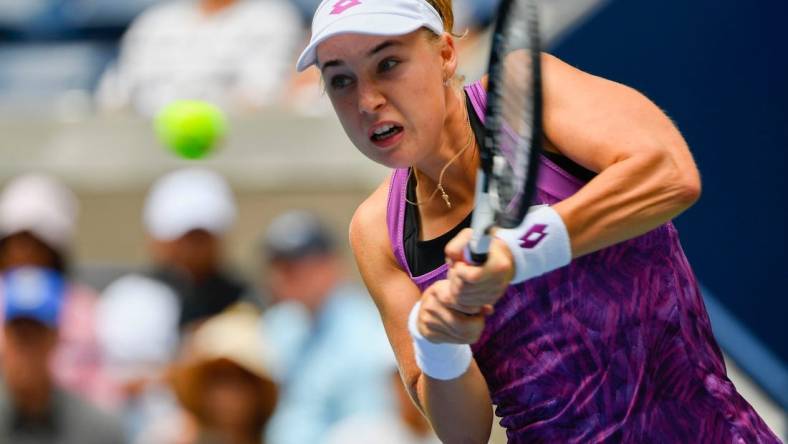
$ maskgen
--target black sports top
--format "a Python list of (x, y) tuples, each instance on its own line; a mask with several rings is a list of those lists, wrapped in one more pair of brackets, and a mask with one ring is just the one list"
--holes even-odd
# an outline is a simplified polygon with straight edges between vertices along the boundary
[[(445, 261), (444, 251), (446, 244), (458, 234), (462, 229), (470, 227), (472, 212), (467, 215), (459, 224), (439, 237), (428, 240), (419, 240), (419, 229), (420, 225), (419, 212), (415, 206), (406, 203), (405, 210), (403, 236), (404, 251), (407, 262), (413, 276), (421, 276), (441, 266)], [(543, 151), (541, 153), (564, 170), (584, 182), (591, 180), (597, 174), (574, 162), (570, 159), (557, 153)], [(484, 125), (474, 109), (470, 99), (466, 92), (466, 106), (477, 144), (481, 144), (484, 136)], [(406, 194), (408, 201), (416, 202), (416, 183), (412, 175), (408, 179)]]

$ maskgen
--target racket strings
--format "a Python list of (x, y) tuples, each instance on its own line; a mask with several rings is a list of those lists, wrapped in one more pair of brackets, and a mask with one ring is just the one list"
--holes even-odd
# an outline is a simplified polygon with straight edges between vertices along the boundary
[(529, 173), (534, 149), (535, 103), (536, 85), (535, 72), (535, 58), (539, 57), (536, 31), (535, 6), (530, 1), (513, 1), (505, 17), (504, 25), (500, 30), (494, 50), (500, 63), (496, 71), (490, 73), (496, 86), (489, 92), (493, 118), (490, 122), (494, 155), (490, 193), (500, 223), (508, 226), (507, 220), (519, 220), (526, 210), (526, 190), (529, 185)]

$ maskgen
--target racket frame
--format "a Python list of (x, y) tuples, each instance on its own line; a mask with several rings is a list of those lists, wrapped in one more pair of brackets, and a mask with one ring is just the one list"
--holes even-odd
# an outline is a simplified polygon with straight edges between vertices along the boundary
[[(485, 112), (485, 134), (480, 152), (480, 162), (476, 178), (475, 203), (471, 224), (473, 233), (468, 252), (469, 259), (476, 264), (486, 263), (492, 236), (496, 227), (511, 228), (518, 225), (526, 215), (536, 189), (537, 176), (539, 168), (539, 155), (542, 138), (542, 82), (540, 40), (537, 7), (533, 0), (503, 0), (498, 11), (490, 56), (488, 72), (488, 100)], [(527, 2), (526, 7), (531, 8), (529, 16), (530, 26), (530, 55), (532, 70), (533, 107), (531, 144), (526, 174), (526, 181), (521, 198), (522, 203), (514, 216), (508, 216), (498, 209), (502, 207), (496, 184), (496, 174), (501, 174), (500, 168), (495, 165), (505, 161), (501, 152), (496, 146), (495, 128), (500, 129), (500, 117), (493, 112), (497, 106), (499, 84), (497, 80), (503, 75), (504, 63), (507, 54), (502, 54), (500, 50), (510, 14), (511, 7), (518, 1)]]

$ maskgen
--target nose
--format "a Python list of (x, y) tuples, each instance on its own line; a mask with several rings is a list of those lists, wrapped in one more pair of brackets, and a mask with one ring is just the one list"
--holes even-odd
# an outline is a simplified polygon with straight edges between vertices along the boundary
[(359, 100), (358, 103), (359, 112), (363, 114), (373, 114), (378, 112), (386, 104), (386, 99), (374, 82), (364, 81), (360, 81), (358, 85)]

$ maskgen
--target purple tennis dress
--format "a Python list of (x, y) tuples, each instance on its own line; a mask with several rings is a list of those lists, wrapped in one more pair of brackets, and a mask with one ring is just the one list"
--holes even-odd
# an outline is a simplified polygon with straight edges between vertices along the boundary
[[(582, 257), (567, 266), (508, 289), (489, 318), (481, 338), (473, 347), (474, 357), (485, 378), (510, 443), (770, 443), (780, 442), (728, 379), (720, 350), (717, 346), (697, 283), (680, 245), (678, 233), (670, 222), (641, 236)], [(422, 290), (446, 275), (446, 265), (419, 276), (412, 276), (404, 255), (403, 238), (407, 169), (398, 169), (393, 172), (388, 201), (387, 224), (396, 260)], [(537, 196), (539, 203), (554, 204), (574, 194), (584, 184), (542, 156)], [(478, 82), (465, 88), (477, 114), (483, 118), (487, 94)]]

